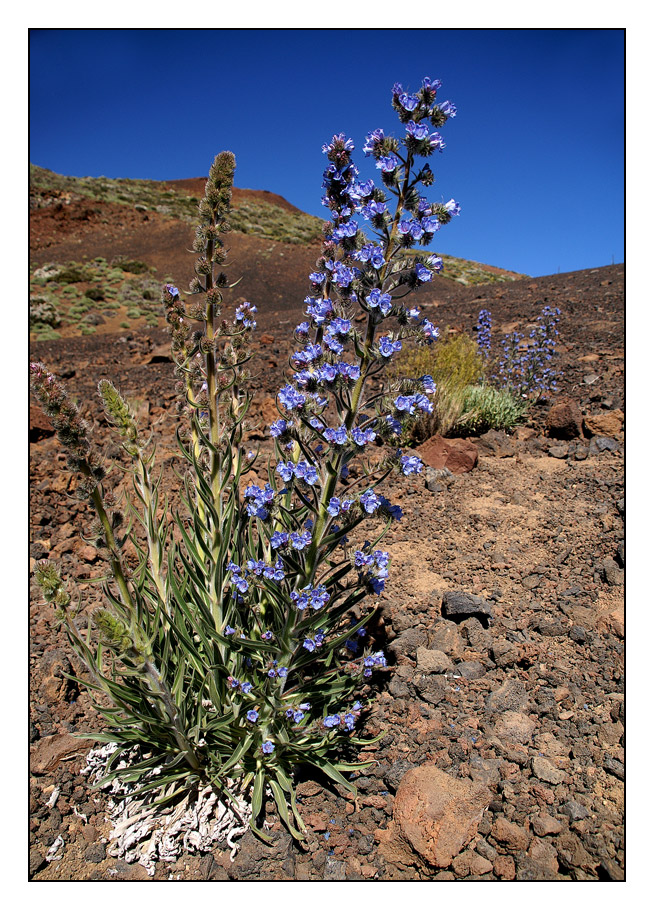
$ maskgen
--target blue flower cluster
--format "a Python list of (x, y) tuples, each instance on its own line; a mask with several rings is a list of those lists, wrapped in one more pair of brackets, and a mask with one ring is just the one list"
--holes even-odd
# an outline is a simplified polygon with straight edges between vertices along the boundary
[(353, 557), (353, 561), (355, 568), (360, 570), (360, 578), (363, 584), (366, 584), (371, 587), (375, 594), (379, 594), (384, 590), (385, 582), (388, 576), (389, 553), (377, 550), (372, 553), (365, 553), (359, 550), (355, 550)]
[(491, 332), (492, 320), (490, 311), (486, 309), (480, 310), (476, 327), (478, 352), (486, 359), (489, 358), (491, 350)]
[(269, 507), (274, 502), (275, 492), (269, 483), (263, 489), (251, 483), (244, 492), (244, 497), (246, 500), (246, 508), (249, 514), (263, 520), (267, 519), (269, 515)]
[(235, 678), (231, 674), (227, 678), (227, 682), (230, 689), (237, 690), (245, 694), (251, 693), (253, 687), (252, 683), (248, 682), (242, 682)]
[(308, 702), (304, 702), (297, 706), (291, 706), (285, 710), (284, 714), (286, 718), (293, 721), (294, 723), (299, 724), (304, 719), (305, 715), (311, 708), (311, 704)]
[(330, 595), (325, 586), (321, 585), (314, 587), (307, 585), (300, 592), (293, 590), (290, 596), (297, 610), (302, 611), (309, 607), (315, 611), (320, 610), (326, 606), (330, 599)]
[(558, 334), (557, 325), (560, 314), (559, 308), (552, 308), (546, 305), (538, 319), (536, 327), (532, 329), (527, 340), (521, 333), (514, 332), (504, 338), (501, 344), (502, 354), (495, 379), (502, 386), (524, 398), (556, 390), (558, 373), (550, 364), (554, 356)]
[(324, 631), (320, 629), (314, 633), (313, 638), (310, 636), (305, 637), (302, 643), (302, 647), (307, 651), (311, 653), (324, 644), (325, 638)]
[(312, 465), (305, 460), (301, 460), (296, 463), (289, 461), (279, 461), (275, 469), (285, 482), (289, 482), (294, 477), (310, 485), (315, 485), (318, 481), (318, 475), (316, 467)]
[(349, 731), (353, 730), (356, 722), (360, 715), (362, 706), (360, 702), (355, 702), (351, 710), (340, 715), (336, 714), (327, 715), (322, 722), (322, 726), (329, 730), (339, 727)]
[(365, 658), (363, 663), (364, 667), (364, 677), (370, 677), (372, 673), (372, 669), (376, 667), (386, 667), (387, 663), (382, 651), (379, 651)]

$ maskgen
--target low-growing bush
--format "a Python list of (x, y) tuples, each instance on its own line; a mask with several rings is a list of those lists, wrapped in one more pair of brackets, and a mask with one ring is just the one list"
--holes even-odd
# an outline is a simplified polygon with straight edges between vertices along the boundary
[(61, 323), (62, 319), (56, 304), (54, 300), (48, 296), (42, 295), (31, 295), (29, 303), (29, 322), (31, 327), (37, 324), (43, 326), (58, 327)]
[(528, 409), (527, 402), (509, 391), (485, 385), (483, 386), (468, 386), (464, 392), (462, 404), (462, 413), (457, 422), (457, 428), (458, 432), (478, 435), (491, 429), (496, 430), (509, 431), (524, 420)]
[(475, 341), (462, 332), (440, 339), (428, 348), (421, 348), (401, 352), (394, 361), (390, 372), (393, 377), (409, 376), (417, 378), (426, 375), (431, 376), (435, 386), (432, 398), (433, 411), (422, 415), (409, 429), (410, 436), (405, 442), (417, 444), (437, 433), (447, 435), (453, 431), (464, 411), (466, 390), (484, 375), (485, 363), (478, 351)]

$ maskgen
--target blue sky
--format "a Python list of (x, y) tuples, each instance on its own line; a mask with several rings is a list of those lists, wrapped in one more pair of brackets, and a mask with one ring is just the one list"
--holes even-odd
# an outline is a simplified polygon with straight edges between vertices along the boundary
[[(537, 276), (594, 267), (624, 260), (624, 35), (621, 29), (417, 29), (216, 29), (212, 30), (34, 29), (30, 32), (30, 162), (67, 175), (169, 179), (204, 175), (216, 152), (230, 148), (237, 157), (236, 185), (278, 193), (303, 210), (323, 217), (321, 183), (325, 160), (320, 148), (336, 131), (349, 134), (360, 150), (367, 132), (380, 126), (390, 133), (399, 125), (388, 101), (394, 81), (414, 91), (425, 75), (443, 80), (439, 98), (454, 101), (459, 114), (442, 129), (447, 149), (432, 157), (436, 178), (428, 198), (459, 200), (463, 213), (436, 236), (437, 250)], [(359, 155), (362, 176), (372, 176), (371, 161)]]

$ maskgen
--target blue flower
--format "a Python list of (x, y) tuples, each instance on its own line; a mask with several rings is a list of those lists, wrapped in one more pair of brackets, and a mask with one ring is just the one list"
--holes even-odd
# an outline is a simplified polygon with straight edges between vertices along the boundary
[(323, 726), (327, 728), (331, 728), (335, 727), (339, 725), (341, 720), (339, 715), (333, 714), (335, 715), (329, 715), (323, 719)]
[(254, 723), (258, 721), (259, 715), (258, 710), (252, 709), (247, 712), (246, 716), (249, 722)]
[(387, 155), (379, 158), (376, 163), (376, 167), (384, 172), (393, 172), (400, 164), (399, 160), (394, 153), (390, 153)]
[(415, 110), (419, 103), (419, 100), (416, 95), (411, 95), (404, 93), (399, 96), (399, 101), (401, 105), (405, 110), (410, 112)]
[(431, 80), (427, 75), (423, 80), (423, 88), (427, 91), (432, 94), (436, 94), (437, 90), (441, 87), (442, 84), (440, 79)]
[(447, 100), (438, 104), (437, 107), (448, 117), (452, 118), (456, 116), (457, 110), (454, 104)]
[(173, 297), (179, 296), (179, 289), (175, 286), (171, 284), (167, 284), (165, 287), (166, 292)]
[(280, 401), (283, 407), (289, 410), (302, 407), (306, 400), (305, 395), (297, 390), (289, 384), (281, 389), (278, 395)]
[(366, 301), (372, 309), (378, 308), (383, 315), (383, 316), (387, 316), (391, 310), (392, 306), (392, 299), (390, 294), (384, 293), (378, 288), (374, 288), (366, 298)]
[(232, 626), (228, 625), (227, 624), (224, 628), (224, 634), (225, 636), (229, 636), (235, 633), (237, 631)]
[(246, 681), (240, 684), (241, 691), (245, 694), (247, 694), (251, 692), (253, 688), (253, 687), (252, 683)]
[(394, 341), (391, 337), (385, 336), (380, 338), (379, 343), (379, 350), (381, 355), (386, 358), (390, 357), (396, 352), (400, 351), (402, 348), (402, 343), (398, 340)]
[(346, 730), (352, 731), (356, 722), (356, 717), (353, 713), (349, 712), (344, 714), (343, 718), (343, 722)]
[(360, 496), (360, 501), (365, 510), (369, 514), (374, 514), (382, 502), (370, 487), (365, 493)]
[(262, 752), (268, 755), (273, 753), (275, 748), (274, 744), (269, 740), (268, 740), (263, 743), (262, 748)]
[(400, 461), (402, 470), (404, 475), (408, 476), (413, 473), (419, 474), (422, 470), (423, 464), (421, 460), (418, 456), (414, 456), (402, 455)]
[(292, 547), (297, 550), (301, 551), (311, 543), (311, 534), (307, 531), (299, 533), (292, 532), (289, 539)]
[(377, 129), (368, 133), (365, 140), (365, 144), (363, 150), (366, 156), (374, 153), (384, 139), (384, 133), (382, 129)]
[(417, 263), (415, 267), (415, 271), (418, 278), (420, 282), (424, 283), (432, 280), (432, 274), (431, 270), (427, 269), (422, 263)]
[(376, 437), (375, 431), (371, 429), (364, 430), (358, 426), (353, 428), (352, 433), (353, 441), (359, 446), (363, 446), (368, 442), (374, 442)]
[(266, 630), (261, 636), (262, 640), (269, 641), (273, 638), (273, 634), (270, 630)]
[(271, 547), (274, 549), (278, 549), (287, 545), (289, 541), (289, 537), (288, 533), (276, 531), (272, 535), (270, 541)]
[(345, 425), (341, 425), (338, 429), (326, 428), (324, 435), (326, 440), (334, 445), (344, 445), (347, 441), (347, 431)]
[(310, 652), (310, 653), (314, 651), (316, 647), (315, 641), (309, 637), (306, 637), (303, 642), (303, 646), (306, 650)]
[(328, 514), (335, 517), (339, 514), (341, 505), (340, 500), (336, 497), (332, 497), (329, 502), (327, 509)]
[(424, 139), (428, 136), (429, 130), (428, 126), (425, 124), (421, 124), (411, 121), (406, 124), (406, 130), (409, 135), (415, 139), (420, 140)]

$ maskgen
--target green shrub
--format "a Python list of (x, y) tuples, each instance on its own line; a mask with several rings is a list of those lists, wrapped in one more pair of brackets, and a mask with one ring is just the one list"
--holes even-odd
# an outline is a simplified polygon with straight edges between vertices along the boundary
[(433, 345), (401, 352), (396, 358), (391, 372), (391, 376), (398, 379), (403, 376), (420, 377), (428, 374), (433, 378), (436, 390), (432, 398), (433, 412), (422, 417), (411, 427), (408, 437), (402, 442), (417, 444), (438, 433), (444, 436), (453, 431), (464, 412), (466, 391), (484, 375), (485, 362), (479, 353), (476, 342), (465, 334), (459, 333), (438, 341)]
[(121, 269), (122, 271), (134, 274), (141, 274), (149, 272), (150, 268), (147, 263), (137, 260), (126, 260), (115, 263), (115, 266)]
[(136, 319), (140, 318), (142, 314), (140, 308), (132, 307), (127, 310), (126, 316), (127, 314), (128, 319)]
[(36, 324), (43, 326), (55, 327), (61, 324), (61, 317), (57, 308), (55, 301), (44, 295), (34, 295), (30, 297), (29, 306), (29, 321), (32, 326)]
[(104, 289), (95, 287), (97, 288), (90, 288), (84, 293), (84, 297), (89, 299), (93, 301), (104, 301)]
[(468, 433), (479, 434), (491, 429), (509, 431), (524, 419), (527, 411), (527, 402), (505, 390), (501, 390), (486, 386), (471, 386), (466, 389), (463, 402), (463, 412), (457, 424), (458, 430)]
[(88, 272), (84, 267), (74, 263), (69, 265), (64, 269), (58, 273), (57, 278), (58, 283), (63, 284), (69, 284), (76, 283), (88, 280)]

